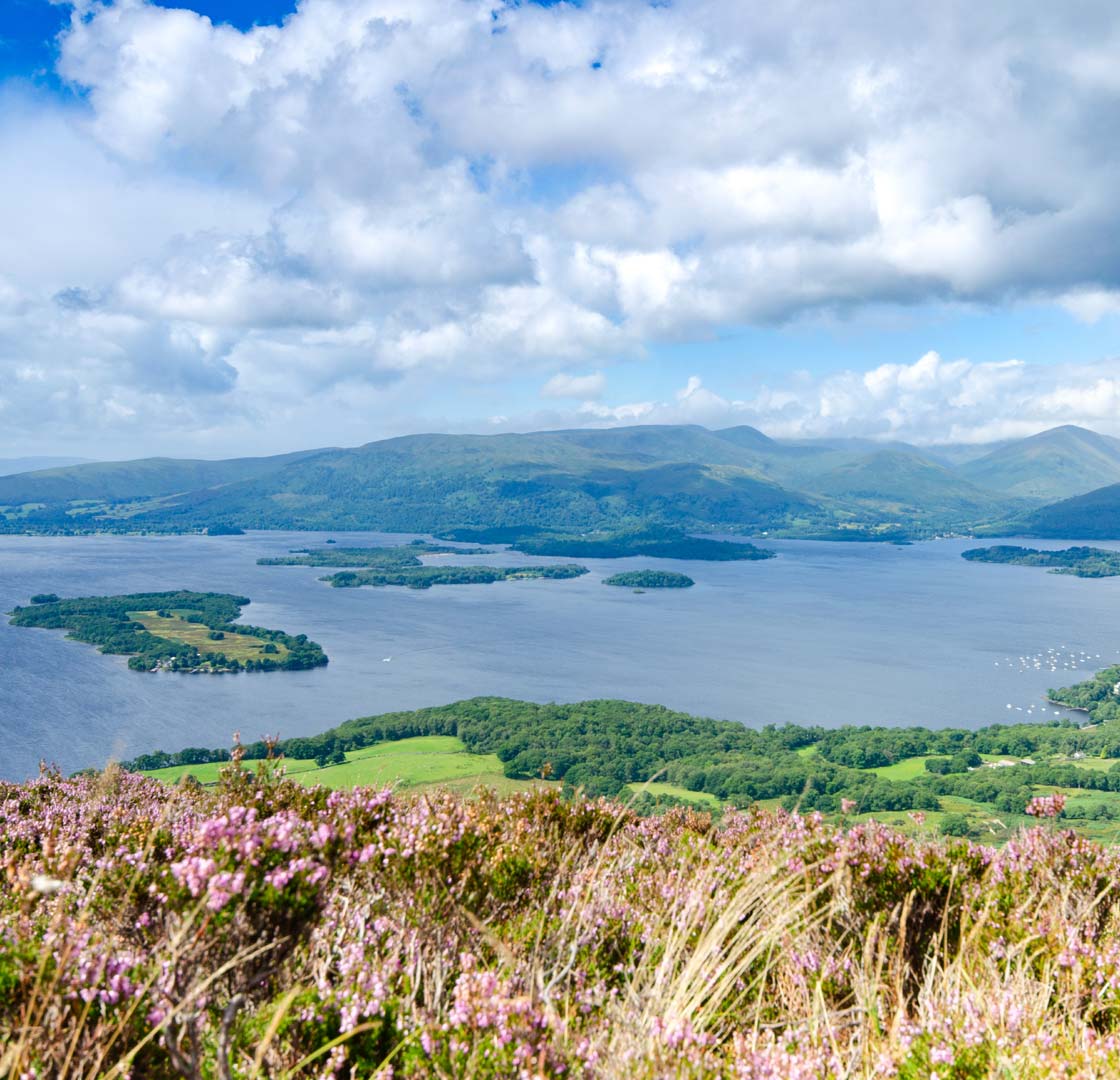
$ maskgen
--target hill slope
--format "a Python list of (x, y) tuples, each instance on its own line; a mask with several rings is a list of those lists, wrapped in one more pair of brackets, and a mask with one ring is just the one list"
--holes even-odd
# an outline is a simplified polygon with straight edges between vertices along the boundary
[(1043, 507), (1016, 523), (1011, 532), (1027, 536), (1069, 539), (1120, 539), (1120, 484), (1114, 484)]
[(372, 442), (356, 448), (315, 450), (273, 457), (201, 462), (160, 458), (59, 468), (0, 478), (0, 531), (71, 531), (94, 528), (190, 531), (218, 524), (249, 528), (362, 529), (441, 531), (467, 526), (584, 530), (654, 523), (696, 529), (771, 530), (793, 535), (925, 536), (947, 529), (971, 529), (1010, 519), (1043, 499), (1030, 493), (1079, 491), (1120, 479), (1120, 441), (1075, 428), (1062, 428), (1010, 444), (958, 466), (906, 444), (851, 439), (780, 442), (747, 425), (713, 432), (695, 425), (642, 425), (627, 427), (493, 435), (414, 435)]
[(908, 450), (881, 450), (842, 465), (814, 479), (807, 486), (814, 492), (841, 498), (864, 500), (916, 514), (947, 515), (967, 522), (997, 512), (1006, 501), (989, 491), (984, 491), (948, 468)]
[(1120, 441), (1083, 428), (1068, 425), (1049, 430), (1004, 446), (959, 466), (960, 474), (978, 486), (1016, 496), (1053, 500), (1071, 497), (1120, 481)]
[[(292, 464), (275, 473), (221, 488), (191, 493), (136, 519), (138, 524), (180, 524), (193, 528), (214, 520), (231, 520), (251, 528), (372, 528), (403, 531), (428, 531), (466, 525), (485, 526), (529, 525), (586, 529), (635, 520), (696, 524), (719, 523), (755, 528), (786, 520), (791, 514), (815, 513), (815, 503), (735, 464), (672, 459), (679, 449), (628, 455), (616, 437), (591, 446), (569, 432), (494, 437), (423, 435), (376, 442), (352, 450), (328, 452)], [(669, 438), (680, 441), (680, 429), (670, 429)]]
[(83, 464), (92, 463), (92, 459), (72, 457), (20, 457), (18, 458), (0, 458), (0, 477), (47, 469), (62, 468)]
[(116, 462), (102, 462), (59, 467), (0, 477), (0, 505), (40, 502), (50, 503), (80, 500), (129, 500), (167, 495), (232, 483), (279, 470), (293, 462), (317, 455), (322, 452), (313, 450), (269, 457), (214, 460), (155, 458)]

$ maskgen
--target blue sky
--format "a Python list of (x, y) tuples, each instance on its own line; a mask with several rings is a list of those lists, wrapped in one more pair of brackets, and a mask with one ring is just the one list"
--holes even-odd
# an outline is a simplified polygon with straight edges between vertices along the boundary
[(475, 4), (465, 0), (328, 0), (201, 3), (189, 9), (143, 0), (83, 2), (84, 18), (69, 30), (70, 6), (7, 0), (0, 28), (0, 224), (0, 456), (57, 452), (91, 456), (268, 451), (439, 428), (482, 431), (628, 422), (752, 423), (781, 436), (854, 434), (928, 442), (999, 439), (1069, 421), (1120, 434), (1120, 148), (1120, 82), (1115, 77), (1120, 18), (1107, 2), (1066, 11), (1032, 0), (973, 9), (944, 5), (911, 18), (867, 2), (782, 7), (694, 0), (659, 6), (625, 0), (599, 5)]
[[(56, 38), (68, 22), (71, 8), (68, 4), (54, 4), (46, 0), (5, 0), (3, 17), (0, 21), (0, 79), (16, 78), (39, 81), (54, 87), (53, 67), (58, 54)], [(244, 30), (258, 24), (280, 23), (286, 15), (295, 10), (295, 3), (287, 0), (218, 0), (213, 2), (186, 5), (163, 2), (159, 5), (170, 8), (186, 6), (216, 22), (227, 23)]]

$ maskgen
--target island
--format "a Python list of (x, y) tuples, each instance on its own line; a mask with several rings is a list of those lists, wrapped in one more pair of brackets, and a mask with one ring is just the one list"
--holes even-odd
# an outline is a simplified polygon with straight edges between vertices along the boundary
[(589, 573), (586, 567), (574, 564), (519, 567), (465, 566), (425, 566), (394, 568), (388, 567), (341, 571), (320, 579), (337, 588), (348, 588), (366, 586), (403, 586), (415, 589), (427, 589), (434, 585), (456, 585), (489, 584), (501, 581), (533, 579), (571, 579)]
[(102, 653), (129, 656), (128, 666), (133, 670), (215, 674), (245, 671), (303, 670), (325, 665), (329, 660), (320, 646), (302, 634), (293, 636), (280, 631), (234, 623), (250, 599), (238, 595), (177, 591), (63, 599), (51, 594), (37, 594), (29, 607), (18, 607), (8, 614), (13, 626), (68, 630), (68, 638), (98, 646)]
[(1041, 550), (1009, 545), (996, 545), (991, 547), (971, 549), (962, 552), (962, 557), (968, 561), (1048, 568), (1051, 573), (1070, 575), (1087, 578), (1096, 578), (1120, 576), (1120, 551), (1081, 546), (1076, 546), (1060, 550)]
[(494, 543), (505, 542), (510, 544), (513, 550), (526, 554), (583, 558), (617, 558), (639, 556), (700, 561), (725, 561), (762, 560), (774, 557), (775, 552), (750, 543), (718, 540), (693, 536), (680, 529), (658, 526), (648, 526), (639, 528), (583, 534), (558, 532), (543, 532), (534, 528), (517, 529), (513, 528), (473, 530), (467, 529), (453, 530), (444, 534), (445, 538)]
[(646, 569), (618, 573), (603, 579), (604, 585), (641, 589), (674, 588), (685, 588), (693, 586), (695, 582), (691, 577), (679, 573)]
[(300, 566), (350, 568), (403, 568), (424, 566), (419, 555), (457, 555), (462, 556), (492, 554), (494, 549), (482, 547), (453, 547), (417, 540), (405, 545), (382, 547), (334, 547), (329, 550), (305, 548), (292, 550), (288, 555), (259, 558), (256, 564), (266, 566)]
[(367, 586), (399, 586), (426, 590), (434, 585), (469, 585), (521, 579), (569, 579), (589, 573), (586, 567), (572, 564), (537, 566), (499, 567), (483, 565), (424, 564), (419, 555), (472, 555), (493, 554), (492, 549), (480, 547), (451, 547), (416, 539), (406, 545), (383, 547), (337, 547), (330, 549), (297, 549), (286, 556), (259, 558), (258, 565), (344, 568), (321, 579), (337, 589)]

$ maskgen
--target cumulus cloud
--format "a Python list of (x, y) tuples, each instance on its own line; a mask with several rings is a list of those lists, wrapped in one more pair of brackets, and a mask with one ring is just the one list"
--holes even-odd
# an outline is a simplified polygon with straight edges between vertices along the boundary
[(749, 397), (731, 400), (706, 387), (699, 376), (692, 375), (670, 400), (619, 404), (589, 403), (575, 415), (602, 425), (631, 422), (662, 423), (700, 423), (714, 428), (750, 423), (774, 437), (803, 438), (856, 436), (919, 443), (982, 443), (1026, 436), (1056, 425), (1075, 424), (1120, 436), (1120, 362), (1075, 367), (1028, 364), (1018, 361), (975, 363), (966, 359), (946, 360), (933, 351), (910, 363), (884, 364), (862, 372), (849, 370), (814, 379), (804, 374), (778, 385), (761, 387)]
[[(381, 401), (398, 418), (398, 387), (436, 379), (488, 384), (501, 400), (504, 380), (600, 367), (659, 342), (700, 340), (734, 324), (777, 324), (815, 311), (948, 301), (1055, 303), (1088, 322), (1120, 315), (1120, 87), (1115, 76), (1120, 24), (1108, 2), (1060, 6), (1035, 0), (893, 8), (868, 2), (733, 5), (710, 0), (539, 5), (471, 0), (304, 0), (282, 24), (241, 31), (193, 13), (139, 0), (82, 0), (62, 38), (58, 71), (76, 96), (4, 100), (0, 123), (0, 317), (21, 310), (0, 338), (0, 381), (40, 365), (50, 376), (7, 402), (11, 436), (71, 423), (82, 397), (120, 403), (134, 429), (176, 433), (282, 419), (284, 432), (333, 433), (339, 400)], [(727, 401), (700, 383), (672, 402), (603, 405), (599, 388), (549, 379), (544, 395), (592, 402), (582, 415), (592, 423), (666, 413), (699, 418), (761, 410), (789, 428), (863, 424), (883, 431), (977, 422), (972, 403), (1032, 382), (1025, 369), (927, 362), (818, 381), (813, 407), (778, 386), (764, 404)], [(1074, 372), (1065, 390), (1085, 395), (1083, 407), (1038, 383), (1031, 409), (1091, 412), (1108, 394)], [(117, 409), (92, 412), (88, 431), (121, 432)]]

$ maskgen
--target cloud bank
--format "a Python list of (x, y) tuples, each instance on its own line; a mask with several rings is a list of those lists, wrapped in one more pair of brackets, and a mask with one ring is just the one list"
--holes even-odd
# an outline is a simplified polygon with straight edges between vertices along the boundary
[[(309, 442), (421, 411), (427, 390), (438, 385), (489, 386), (499, 407), (506, 381), (532, 376), (550, 397), (588, 400), (575, 419), (592, 422), (720, 412), (722, 399), (699, 382), (670, 403), (604, 404), (601, 375), (571, 375), (639, 356), (655, 343), (701, 340), (735, 324), (774, 325), (812, 313), (883, 304), (1046, 302), (1093, 321), (1120, 313), (1120, 23), (1112, 4), (962, 3), (894, 7), (868, 2), (747, 4), (684, 0), (665, 6), (625, 0), (544, 6), (453, 0), (304, 0), (284, 24), (242, 31), (141, 0), (81, 0), (61, 41), (58, 72), (75, 94), (72, 100), (6, 94), (0, 127), (0, 233), (0, 421), (12, 439), (48, 431), (61, 443), (99, 434), (117, 444), (218, 440), (257, 430)], [(786, 430), (874, 433), (983, 430), (979, 411), (1012, 394), (991, 430), (1062, 416), (1114, 418), (1115, 381), (1103, 374), (928, 360), (777, 389), (740, 410)]]
[(731, 399), (706, 386), (700, 376), (691, 375), (670, 399), (614, 403), (588, 399), (571, 411), (518, 418), (501, 417), (501, 427), (510, 429), (538, 426), (608, 426), (619, 423), (698, 424), (714, 428), (750, 424), (778, 438), (860, 437), (928, 444), (958, 443), (975, 444), (1023, 437), (1058, 425), (1073, 424), (1120, 436), (1120, 363), (1058, 367), (1026, 364), (1020, 361), (977, 363), (964, 359), (947, 361), (934, 351), (909, 364), (884, 364), (865, 371), (845, 371), (818, 378), (801, 371), (744, 399)]

